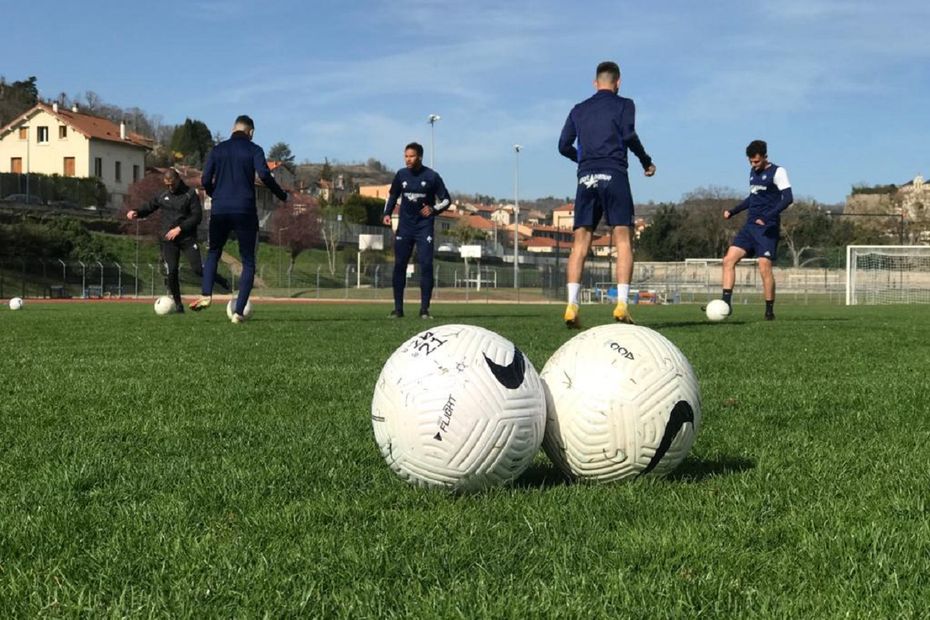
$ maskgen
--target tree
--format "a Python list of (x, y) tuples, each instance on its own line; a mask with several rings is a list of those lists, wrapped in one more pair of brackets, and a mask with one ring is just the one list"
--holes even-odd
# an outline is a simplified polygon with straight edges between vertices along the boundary
[(488, 237), (485, 232), (470, 225), (466, 218), (462, 218), (445, 234), (451, 239), (455, 241), (460, 245), (466, 245), (478, 240), (484, 240)]
[(267, 159), (271, 161), (279, 161), (289, 170), (294, 172), (295, 168), (295, 158), (288, 144), (279, 141), (270, 148), (267, 155)]
[(337, 252), (342, 230), (342, 214), (340, 208), (332, 204), (322, 207), (321, 230), (321, 234), (326, 252), (327, 256), (327, 265), (331, 276), (335, 274)]
[(161, 210), (157, 211), (145, 219), (127, 220), (126, 213), (131, 210), (139, 210), (147, 204), (164, 189), (162, 173), (147, 174), (141, 179), (130, 186), (127, 194), (118, 212), (117, 218), (124, 234), (141, 235), (160, 239), (160, 224)]
[(781, 232), (794, 268), (802, 266), (804, 254), (815, 248), (826, 246), (830, 241), (832, 222), (827, 214), (814, 201), (804, 199), (795, 203), (782, 213), (781, 220)]
[(681, 239), (682, 250), (685, 258), (715, 257), (723, 256), (728, 247), (735, 228), (735, 224), (723, 218), (723, 211), (732, 208), (742, 198), (735, 190), (714, 186), (698, 188), (684, 195), (681, 205), (686, 215), (686, 224), (678, 233)]
[(204, 122), (187, 118), (183, 124), (176, 127), (171, 137), (170, 146), (171, 151), (175, 154), (175, 158), (184, 164), (202, 168), (206, 159), (207, 154), (214, 144), (211, 132)]
[(386, 202), (382, 199), (365, 196), (355, 193), (348, 196), (343, 204), (347, 210), (351, 207), (354, 210), (360, 208), (365, 215), (363, 219), (356, 222), (371, 226), (380, 226), (381, 224), (383, 210)]
[(650, 224), (642, 233), (636, 247), (639, 254), (639, 260), (668, 261), (679, 261), (685, 258), (681, 242), (681, 232), (685, 226), (686, 214), (671, 204), (661, 204), (658, 209)]
[(4, 78), (0, 75), (0, 127), (4, 126), (34, 106), (38, 100), (37, 78), (33, 75), (24, 80), (7, 83)]
[(290, 269), (292, 269), (299, 254), (305, 250), (320, 244), (321, 238), (321, 213), (319, 205), (314, 199), (304, 196), (295, 196), (292, 201), (277, 208), (272, 214), (270, 230), (272, 243), (288, 249), (290, 257)]

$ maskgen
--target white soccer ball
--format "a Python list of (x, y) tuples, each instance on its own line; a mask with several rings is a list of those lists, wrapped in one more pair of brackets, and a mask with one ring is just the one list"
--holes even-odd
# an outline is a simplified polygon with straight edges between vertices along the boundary
[(168, 296), (159, 296), (154, 303), (154, 310), (157, 315), (167, 315), (176, 312), (176, 305), (172, 297)]
[(410, 338), (393, 353), (385, 364), (375, 386), (371, 414), (376, 443), (390, 468), (411, 484), (460, 491), (473, 491), (508, 482), (518, 477), (533, 460), (543, 439), (546, 410), (545, 396), (539, 375), (531, 363), (513, 343), (498, 334), (476, 326), (450, 324), (429, 329)]
[[(232, 299), (227, 303), (226, 310), (227, 317), (231, 320), (233, 315), (235, 311), (236, 299)], [(252, 305), (251, 300), (248, 300), (244, 309), (243, 318), (247, 319), (251, 317), (252, 313)]]
[(731, 313), (731, 306), (721, 299), (714, 299), (706, 305), (705, 311), (708, 320), (715, 322), (723, 321), (729, 317)]
[(689, 362), (677, 347), (659, 333), (642, 326), (611, 324), (589, 329), (569, 340), (552, 355), (541, 373), (548, 401), (547, 425), (543, 447), (548, 456), (563, 473), (572, 478), (607, 482), (648, 474), (667, 474), (678, 466), (690, 450), (700, 426), (700, 399), (698, 382)]
[(19, 297), (15, 297), (10, 299), (9, 304), (9, 308), (12, 310), (17, 310), (21, 309), (24, 305), (24, 300)]

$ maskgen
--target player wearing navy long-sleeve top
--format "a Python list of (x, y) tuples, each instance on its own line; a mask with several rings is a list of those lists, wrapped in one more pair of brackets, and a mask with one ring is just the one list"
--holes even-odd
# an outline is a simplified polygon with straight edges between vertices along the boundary
[(211, 216), (209, 224), (209, 249), (202, 282), (202, 297), (190, 305), (192, 310), (202, 310), (211, 304), (213, 286), (222, 249), (230, 234), (235, 231), (242, 262), (239, 291), (231, 321), (240, 324), (254, 281), (259, 227), (255, 193), (255, 179), (256, 175), (271, 192), (282, 201), (287, 201), (288, 195), (277, 183), (269, 170), (263, 149), (252, 142), (254, 123), (250, 117), (241, 114), (236, 120), (230, 138), (216, 145), (207, 157), (202, 176), (202, 185), (212, 200)]
[(723, 218), (729, 219), (736, 214), (748, 209), (747, 221), (735, 237), (723, 260), (722, 288), (724, 301), (730, 304), (735, 280), (735, 268), (743, 257), (756, 257), (762, 281), (766, 307), (764, 316), (766, 320), (774, 320), (775, 282), (772, 266), (777, 256), (777, 246), (780, 230), (780, 213), (793, 203), (793, 194), (786, 170), (768, 161), (767, 156), (767, 143), (761, 140), (754, 140), (747, 147), (746, 152), (750, 165), (750, 195), (736, 207), (723, 211)]
[(452, 202), (440, 174), (422, 164), (423, 147), (414, 141), (406, 146), (404, 152), (405, 167), (397, 172), (391, 185), (383, 214), (383, 222), (387, 227), (391, 225), (393, 213), (399, 199), (400, 203), (394, 247), (395, 261), (392, 280), (394, 296), (394, 308), (389, 317), (399, 318), (404, 316), (403, 297), (406, 280), (406, 269), (415, 245), (420, 272), (421, 303), (419, 314), (421, 318), (432, 318), (429, 312), (433, 283), (434, 220), (437, 214), (447, 209)]
[(647, 177), (654, 176), (655, 167), (635, 131), (635, 105), (633, 100), (618, 95), (621, 80), (619, 67), (615, 62), (607, 61), (598, 65), (594, 82), (595, 94), (572, 109), (563, 127), (559, 141), (559, 152), (578, 164), (578, 182), (575, 202), (573, 244), (567, 267), (568, 304), (563, 317), (567, 327), (580, 327), (578, 298), (585, 261), (591, 245), (594, 230), (604, 216), (610, 228), (617, 254), (616, 265), (618, 298), (613, 314), (616, 321), (633, 323), (627, 305), (633, 266), (631, 238), (634, 210), (628, 175), (627, 151), (631, 150), (637, 157)]

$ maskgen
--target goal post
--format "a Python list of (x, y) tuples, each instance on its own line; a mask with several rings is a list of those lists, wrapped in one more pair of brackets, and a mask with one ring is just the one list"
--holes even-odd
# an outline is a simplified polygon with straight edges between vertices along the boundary
[(851, 245), (846, 247), (846, 305), (871, 304), (897, 304), (930, 303), (930, 246), (874, 245)]

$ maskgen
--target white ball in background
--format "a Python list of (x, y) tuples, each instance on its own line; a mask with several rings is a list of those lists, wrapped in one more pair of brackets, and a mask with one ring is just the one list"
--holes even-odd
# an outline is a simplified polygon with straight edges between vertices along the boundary
[(538, 451), (544, 434), (546, 403), (539, 375), (530, 362), (512, 342), (493, 332), (476, 326), (451, 324), (438, 326), (422, 332), (407, 340), (387, 360), (375, 385), (371, 414), (376, 443), (390, 468), (410, 484), (460, 491), (473, 491), (509, 482), (518, 477), (529, 465)]
[(15, 297), (9, 300), (9, 308), (12, 310), (18, 310), (23, 308), (25, 301), (20, 297)]
[(688, 361), (678, 348), (661, 334), (642, 326), (612, 324), (589, 329), (569, 340), (552, 355), (541, 373), (548, 401), (547, 423), (543, 448), (555, 465), (569, 477), (582, 480), (613, 481), (648, 474), (667, 474), (676, 468), (689, 452), (699, 429), (701, 408), (698, 381)]

